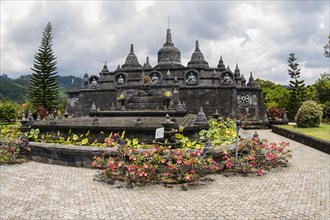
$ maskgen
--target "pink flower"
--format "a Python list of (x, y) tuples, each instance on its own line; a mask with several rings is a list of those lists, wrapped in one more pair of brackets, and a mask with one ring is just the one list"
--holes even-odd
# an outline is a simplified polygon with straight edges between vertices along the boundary
[(141, 177), (147, 177), (148, 174), (144, 172), (142, 172), (138, 175)]
[(184, 179), (188, 181), (191, 181), (192, 179), (193, 178), (189, 175), (184, 178)]
[(264, 173), (264, 170), (260, 169), (258, 170), (257, 171), (257, 175), (260, 176)]
[(163, 175), (167, 177), (168, 176), (171, 174), (169, 172), (165, 172)]

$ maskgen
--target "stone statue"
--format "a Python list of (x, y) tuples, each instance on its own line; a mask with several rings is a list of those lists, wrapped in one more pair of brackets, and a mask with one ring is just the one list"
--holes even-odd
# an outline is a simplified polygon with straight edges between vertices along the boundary
[(71, 99), (70, 103), (70, 107), (75, 108), (76, 108), (78, 102), (78, 98), (76, 97), (75, 97)]
[(156, 74), (154, 74), (151, 79), (152, 83), (154, 84), (158, 84), (159, 82), (159, 80)]
[(97, 87), (98, 85), (98, 83), (94, 77), (91, 83), (91, 87)]
[(120, 75), (117, 81), (117, 84), (121, 84), (120, 85), (124, 84), (125, 81), (122, 75)]
[(191, 72), (187, 79), (187, 83), (197, 83), (197, 80), (194, 74), (192, 73)]
[(227, 74), (229, 73), (226, 73), (223, 79), (225, 83), (226, 82), (230, 82), (231, 81), (231, 77)]

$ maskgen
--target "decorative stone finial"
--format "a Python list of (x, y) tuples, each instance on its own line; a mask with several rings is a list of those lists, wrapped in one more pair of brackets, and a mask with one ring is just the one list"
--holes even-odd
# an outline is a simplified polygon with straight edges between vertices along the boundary
[(195, 49), (195, 51), (200, 51), (199, 46), (199, 42), (200, 41), (196, 40)]
[(256, 84), (254, 79), (252, 75), (252, 72), (250, 72), (250, 74), (249, 81), (247, 85), (250, 86), (255, 86)]
[(69, 115), (67, 111), (67, 109), (65, 109), (65, 111), (63, 115), (65, 118), (68, 118), (68, 114)]
[(50, 125), (56, 125), (56, 122), (54, 116), (51, 114), (49, 114), (49, 121)]
[(166, 118), (165, 121), (165, 123), (171, 123), (170, 118), (170, 117), (167, 113), (165, 117)]
[(220, 59), (217, 67), (221, 70), (220, 71), (226, 70), (226, 68), (224, 64), (222, 56), (220, 56)]
[(99, 126), (99, 124), (98, 119), (95, 115), (92, 122), (92, 126)]
[(203, 110), (202, 105), (200, 108), (200, 111), (199, 111), (194, 123), (194, 125), (206, 125), (208, 124), (206, 116)]
[(166, 43), (164, 45), (170, 46), (174, 46), (173, 42), (172, 41), (171, 33), (171, 29), (168, 28), (167, 31), (166, 39)]
[(236, 64), (236, 66), (234, 74), (235, 78), (239, 78), (240, 76), (240, 71), (238, 67), (238, 64)]
[(139, 114), (136, 120), (135, 126), (137, 127), (141, 127), (143, 123), (143, 122), (141, 118)]
[(97, 108), (94, 102), (93, 103), (91, 109), (91, 111), (97, 111)]
[(31, 110), (29, 110), (27, 118), (28, 121), (34, 121), (33, 115)]
[(135, 54), (134, 53), (134, 48), (132, 43), (130, 47), (130, 52), (127, 57), (124, 65), (122, 65), (123, 70), (124, 69), (137, 68), (142, 68), (141, 64), (139, 64), (138, 60)]
[(22, 121), (26, 121), (26, 119), (27, 121), (26, 116), (24, 112), (22, 115)]
[(195, 49), (191, 57), (191, 59), (188, 63), (188, 67), (194, 68), (195, 67), (201, 67), (208, 68), (208, 62), (205, 61), (203, 53), (201, 52), (199, 48), (199, 44), (198, 40), (196, 40)]
[(219, 119), (220, 117), (220, 113), (219, 115), (217, 108), (215, 112), (213, 115), (212, 115), (214, 119)]
[(149, 62), (149, 58), (147, 55), (146, 60), (146, 61), (144, 65), (143, 64), (143, 68), (152, 68), (152, 67)]

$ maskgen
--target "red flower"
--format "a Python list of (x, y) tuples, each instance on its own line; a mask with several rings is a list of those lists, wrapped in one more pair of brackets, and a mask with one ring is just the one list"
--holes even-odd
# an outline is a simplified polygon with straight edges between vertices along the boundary
[(260, 176), (264, 173), (264, 170), (260, 169), (258, 170), (257, 171), (257, 175)]

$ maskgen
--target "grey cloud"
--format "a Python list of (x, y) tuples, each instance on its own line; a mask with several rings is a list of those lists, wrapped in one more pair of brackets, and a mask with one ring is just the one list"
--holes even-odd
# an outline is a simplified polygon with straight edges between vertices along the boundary
[[(134, 2), (128, 1), (97, 1), (93, 3), (99, 6), (96, 14), (89, 8), (85, 7), (77, 1), (35, 2), (23, 20), (9, 19), (5, 24), (8, 32), (4, 39), (1, 32), (1, 38), (7, 41), (15, 48), (25, 48), (17, 58), (31, 67), (33, 56), (39, 46), (43, 29), (49, 20), (53, 23), (54, 50), (57, 57), (59, 73), (64, 74), (74, 74), (81, 77), (86, 69), (94, 74), (99, 72), (102, 68), (104, 61), (108, 62), (109, 69), (114, 70), (118, 64), (122, 65), (129, 51), (130, 44), (133, 43), (140, 63), (145, 62), (145, 57), (149, 55), (152, 66), (157, 64), (157, 53), (165, 41), (167, 25), (167, 16), (170, 15), (170, 24), (175, 46), (181, 49), (183, 64), (189, 59), (194, 49), (195, 40), (199, 40), (201, 49), (210, 66), (216, 66), (220, 55), (226, 52), (225, 63), (233, 69), (236, 62), (242, 62), (241, 71), (247, 76), (250, 71), (261, 71), (259, 75), (275, 81), (283, 81), (288, 80), (287, 68), (279, 67), (287, 64), (287, 60), (290, 50), (296, 52), (299, 62), (304, 63), (307, 68), (327, 68), (328, 62), (323, 58), (322, 46), (326, 43), (326, 38), (329, 33), (329, 1), (302, 1), (298, 2), (292, 1), (249, 2), (243, 1), (180, 1), (174, 2), (159, 1), (142, 11), (137, 11)], [(266, 17), (257, 17), (252, 14), (244, 13), (239, 14), (237, 11), (243, 4)], [(269, 51), (270, 55), (259, 66), (251, 61), (260, 55)], [(256, 41), (247, 34), (247, 29), (254, 29), (260, 31), (260, 38)], [(236, 38), (246, 39), (242, 48), (239, 43), (228, 45), (224, 44)], [(1, 72), (11, 76), (18, 73), (6, 68), (6, 64), (2, 64)], [(90, 13), (98, 20), (91, 25)], [(1, 47), (2, 52), (11, 53), (9, 48)], [(320, 22), (324, 22), (324, 28), (320, 28)], [(220, 47), (217, 51), (211, 45)]]

